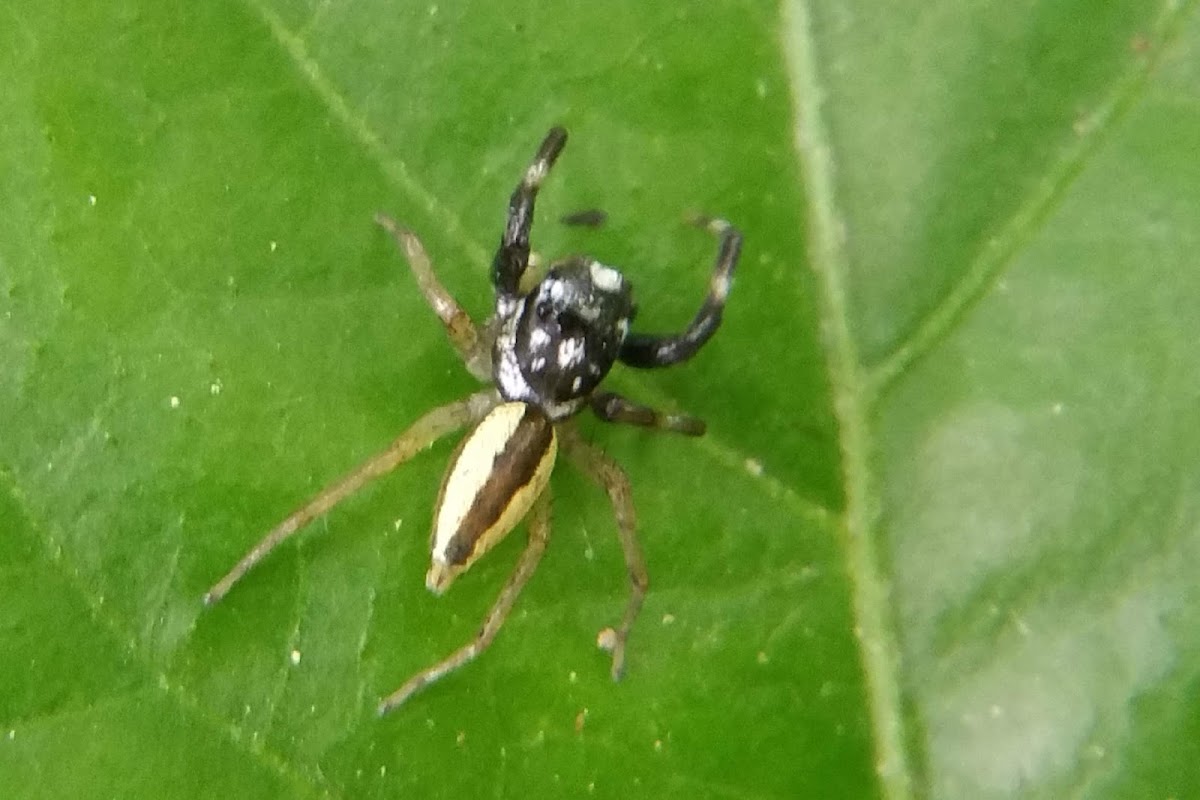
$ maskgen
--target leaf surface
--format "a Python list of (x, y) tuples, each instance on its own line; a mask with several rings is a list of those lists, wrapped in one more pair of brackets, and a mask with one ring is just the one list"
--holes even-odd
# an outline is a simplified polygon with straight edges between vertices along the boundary
[[(963, 10), (957, 4), (607, 4), (223, 2), (191, 4), (120, 0), (102, 7), (12, 4), (0, 26), (0, 192), (0, 589), (0, 782), (17, 797), (396, 796), (800, 797), (1184, 797), (1197, 782), (1197, 466), (1199, 161), (1200, 23), (1191, 4), (1064, 3)], [(692, 208), (726, 216), (746, 231), (746, 247), (721, 334), (692, 362), (667, 371), (615, 371), (610, 385), (638, 401), (705, 417), (710, 434), (699, 441), (582, 421), (586, 432), (629, 470), (652, 584), (623, 683), (612, 684), (595, 632), (616, 621), (628, 592), (606, 497), (569, 468), (555, 474), (555, 534), (546, 558), (491, 651), (380, 721), (376, 699), (472, 636), (521, 548), (518, 533), (438, 599), (423, 590), (430, 508), (453, 441), (441, 442), (278, 549), (213, 610), (200, 607), (202, 592), (283, 515), (390, 440), (425, 410), (474, 390), (393, 244), (370, 220), (383, 209), (419, 232), (448, 287), (481, 319), (489, 306), (488, 265), (510, 191), (548, 125), (563, 122), (573, 137), (541, 196), (534, 246), (547, 256), (586, 251), (622, 268), (636, 287), (641, 330), (681, 329), (704, 295), (714, 243), (678, 222)], [(584, 207), (609, 211), (605, 229), (563, 228), (553, 220)]]

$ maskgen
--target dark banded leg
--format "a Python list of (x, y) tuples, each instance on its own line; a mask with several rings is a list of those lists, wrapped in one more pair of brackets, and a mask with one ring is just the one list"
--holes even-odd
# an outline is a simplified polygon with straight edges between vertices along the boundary
[(498, 304), (515, 301), (519, 294), (520, 279), (528, 265), (530, 249), (529, 236), (533, 220), (536, 195), (543, 181), (565, 145), (567, 138), (566, 130), (557, 126), (550, 129), (529, 166), (521, 182), (510, 197), (505, 229), (492, 265), (492, 278), (496, 291)]
[(375, 215), (375, 222), (390, 233), (406, 256), (421, 291), (427, 302), (442, 322), (453, 345), (471, 373), (480, 380), (487, 381), (491, 379), (491, 353), (469, 315), (437, 278), (430, 259), (418, 237), (386, 214), (380, 212)]
[(703, 420), (687, 415), (663, 413), (652, 408), (635, 403), (615, 393), (607, 392), (597, 392), (590, 397), (590, 404), (595, 414), (601, 419), (608, 422), (631, 424), (646, 427), (656, 428), (691, 436), (701, 436), (706, 432), (706, 426)]
[(719, 238), (719, 249), (707, 296), (698, 313), (685, 331), (677, 335), (630, 334), (623, 343), (619, 357), (622, 362), (634, 367), (647, 368), (669, 366), (690, 358), (710, 339), (719, 327), (740, 251), (742, 238), (740, 232), (724, 219), (697, 216), (688, 220), (693, 224), (709, 231)]
[(612, 654), (612, 680), (619, 680), (624, 672), (625, 649), (629, 632), (640, 611), (648, 586), (648, 575), (642, 551), (636, 535), (636, 516), (629, 479), (620, 465), (597, 447), (581, 437), (574, 428), (564, 426), (561, 431), (565, 451), (581, 470), (602, 487), (608, 495), (616, 518), (618, 532), (630, 581), (631, 594), (618, 628), (606, 628), (599, 633), (597, 645)]
[(530, 512), (528, 542), (514, 570), (474, 639), (445, 658), (413, 675), (397, 690), (382, 700), (377, 712), (382, 715), (402, 704), (419, 691), (473, 660), (489, 646), (503, 625), (520, 593), (537, 568), (548, 542), (550, 531), (551, 494), (548, 487), (538, 499)]
[(325, 489), (273, 529), (257, 544), (219, 581), (210, 588), (204, 597), (205, 605), (212, 605), (221, 600), (244, 575), (279, 545), (314, 519), (322, 515), (367, 483), (388, 473), (446, 434), (482, 419), (497, 402), (495, 394), (488, 390), (430, 411), (419, 419), (385, 449)]

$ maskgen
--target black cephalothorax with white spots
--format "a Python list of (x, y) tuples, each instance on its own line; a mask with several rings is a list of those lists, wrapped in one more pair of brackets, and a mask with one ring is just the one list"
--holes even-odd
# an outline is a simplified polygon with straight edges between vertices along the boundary
[(577, 412), (617, 359), (628, 332), (633, 309), (630, 287), (617, 270), (589, 259), (577, 258), (553, 266), (531, 293), (515, 302), (511, 315), (502, 318), (493, 353), (497, 389), (505, 400), (527, 402), (538, 406), (553, 420), (563, 419)]
[[(719, 326), (740, 250), (741, 235), (721, 218), (693, 217), (691, 222), (719, 237), (719, 250), (706, 298), (692, 323), (679, 335), (657, 335), (630, 333), (634, 310), (631, 285), (618, 270), (587, 257), (573, 257), (553, 263), (531, 290), (521, 290), (532, 257), (529, 239), (537, 192), (566, 143), (566, 130), (551, 128), (509, 201), (507, 220), (491, 270), (496, 296), (494, 316), (477, 326), (438, 280), (418, 237), (382, 214), (376, 221), (393, 235), (406, 254), (423, 296), (438, 316), (469, 372), (492, 387), (426, 413), (387, 448), (327, 488), (271, 531), (204, 595), (206, 604), (218, 602), (243, 575), (283, 541), (374, 478), (386, 474), (442, 436), (469, 425), (473, 427), (451, 458), (434, 511), (427, 588), (439, 594), (527, 516), (530, 537), (515, 569), (475, 637), (454, 653), (416, 674), (379, 704), (381, 714), (399, 705), (421, 689), (475, 658), (490, 644), (540, 560), (549, 538), (550, 497), (549, 480), (560, 446), (567, 457), (604, 488), (612, 502), (632, 593), (618, 625), (602, 630), (597, 643), (612, 654), (612, 678), (622, 676), (626, 640), (649, 586), (637, 533), (629, 479), (616, 461), (580, 436), (571, 418), (588, 405), (598, 418), (696, 436), (704, 434), (704, 422), (692, 416), (664, 413), (596, 388), (617, 361), (640, 368), (669, 366), (689, 359), (711, 338)], [(580, 224), (597, 224), (604, 216), (592, 210), (570, 218)]]

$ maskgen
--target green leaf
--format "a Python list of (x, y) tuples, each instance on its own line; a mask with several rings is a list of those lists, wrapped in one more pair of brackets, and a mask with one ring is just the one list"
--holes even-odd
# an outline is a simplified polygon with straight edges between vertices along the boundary
[[(1200, 279), (1191, 262), (1200, 229), (1200, 20), (1192, 3), (894, 4), (642, 4), (152, 3), (136, 0), (58, 8), (17, 0), (0, 23), (0, 490), (0, 781), (8, 797), (395, 796), (799, 797), (1183, 797), (1200, 782), (1198, 549)], [(619, 685), (593, 639), (620, 614), (629, 591), (608, 500), (569, 467), (555, 474), (555, 534), (546, 558), (490, 651), (380, 720), (375, 701), (473, 635), (521, 549), (517, 534), (436, 599), (424, 590), (429, 512), (453, 441), (446, 440), (351, 499), (271, 555), (212, 610), (200, 606), (202, 592), (283, 515), (392, 439), (424, 411), (474, 390), (394, 245), (370, 218), (383, 209), (419, 232), (448, 287), (480, 318), (489, 306), (488, 264), (509, 194), (546, 128), (566, 124), (572, 139), (540, 198), (535, 245), (547, 257), (583, 250), (622, 267), (636, 287), (643, 330), (682, 328), (703, 298), (714, 242), (678, 222), (690, 208), (726, 215), (747, 233), (742, 263), (721, 333), (693, 362), (667, 371), (616, 370), (611, 385), (632, 398), (706, 418), (710, 434), (699, 441), (582, 421), (585, 432), (629, 469), (652, 586)], [(559, 227), (555, 217), (592, 206), (610, 212), (601, 231)]]

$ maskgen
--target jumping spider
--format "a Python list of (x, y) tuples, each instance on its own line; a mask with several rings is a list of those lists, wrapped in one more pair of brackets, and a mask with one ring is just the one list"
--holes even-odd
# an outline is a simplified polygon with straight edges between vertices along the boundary
[(495, 290), (495, 315), (478, 327), (436, 278), (429, 257), (415, 235), (380, 213), (375, 221), (392, 234), (406, 255), (424, 297), (440, 319), (469, 372), (491, 387), (426, 413), (388, 447), (327, 488), (273, 529), (205, 594), (205, 604), (216, 604), (244, 574), (287, 538), (374, 478), (384, 475), (444, 435), (469, 425), (474, 427), (455, 450), (439, 491), (431, 537), (432, 561), (425, 586), (437, 595), (530, 514), (528, 544), (477, 635), (459, 650), (416, 674), (379, 704), (379, 714), (398, 706), (423, 688), (475, 658), (490, 644), (543, 555), (550, 535), (550, 476), (560, 444), (568, 457), (606, 490), (612, 504), (631, 584), (631, 595), (618, 626), (601, 631), (599, 645), (612, 653), (612, 678), (622, 676), (626, 641), (647, 589), (648, 577), (635, 530), (635, 513), (628, 476), (612, 458), (580, 436), (571, 418), (588, 405), (601, 420), (633, 424), (693, 436), (703, 435), (705, 423), (691, 416), (663, 413), (596, 388), (617, 360), (637, 368), (666, 367), (690, 359), (718, 329), (740, 250), (741, 234), (725, 220), (697, 216), (692, 222), (719, 237), (719, 250), (706, 299), (689, 327), (677, 336), (628, 333), (634, 314), (631, 286), (619, 271), (587, 257), (574, 256), (551, 264), (545, 276), (526, 293), (519, 286), (530, 261), (529, 237), (537, 192), (566, 143), (567, 131), (555, 126), (547, 134), (509, 202), (506, 225), (490, 271)]

